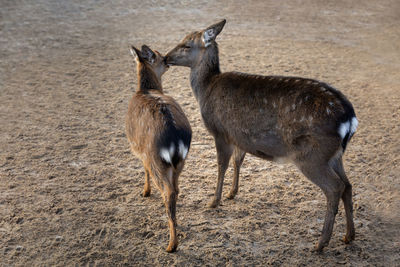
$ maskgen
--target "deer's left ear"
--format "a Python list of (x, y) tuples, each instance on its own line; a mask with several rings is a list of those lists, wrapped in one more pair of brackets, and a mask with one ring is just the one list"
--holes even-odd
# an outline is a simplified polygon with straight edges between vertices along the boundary
[(206, 47), (207, 47), (214, 41), (216, 37), (222, 30), (226, 22), (226, 21), (224, 18), (223, 20), (217, 23), (210, 26), (203, 31), (203, 34), (202, 39), (205, 46)]
[(134, 58), (137, 62), (141, 62), (143, 61), (142, 56), (142, 55), (141, 51), (137, 49), (137, 48), (132, 45), (130, 48), (130, 52)]

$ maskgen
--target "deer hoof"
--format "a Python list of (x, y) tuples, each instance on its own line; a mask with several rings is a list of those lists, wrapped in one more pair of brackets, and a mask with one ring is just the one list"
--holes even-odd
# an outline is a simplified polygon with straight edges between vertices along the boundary
[(210, 202), (209, 207), (210, 208), (215, 208), (219, 205), (220, 201), (216, 199), (214, 199)]
[(172, 253), (176, 251), (178, 244), (176, 243), (170, 243), (167, 248), (166, 250), (168, 253)]
[(343, 242), (346, 244), (348, 244), (352, 242), (355, 238), (355, 234), (354, 233), (352, 234), (348, 234), (350, 235), (346, 234), (343, 238)]
[(236, 194), (236, 193), (231, 192), (227, 195), (227, 199), (231, 200), (235, 198)]
[(315, 246), (315, 252), (320, 253), (324, 252), (323, 251), (324, 246), (325, 247), (321, 242), (317, 242)]
[(143, 191), (142, 194), (143, 197), (149, 197), (150, 196), (150, 192), (152, 191), (148, 190), (150, 191)]

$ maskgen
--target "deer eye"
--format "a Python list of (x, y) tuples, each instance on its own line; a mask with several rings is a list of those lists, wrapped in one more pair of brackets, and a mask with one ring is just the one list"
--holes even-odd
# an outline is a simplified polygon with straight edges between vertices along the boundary
[(183, 49), (187, 50), (191, 48), (192, 47), (188, 45), (184, 45), (183, 48)]

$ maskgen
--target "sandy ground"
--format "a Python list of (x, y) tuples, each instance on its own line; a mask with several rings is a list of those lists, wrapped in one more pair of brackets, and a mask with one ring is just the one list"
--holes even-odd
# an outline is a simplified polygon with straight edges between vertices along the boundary
[[(215, 3), (207, 1), (118, 1), (95, 0), (80, 1), (20, 0), (0, 0), (0, 266), (130, 266), (134, 265), (221, 266), (283, 265), (288, 266), (400, 266), (400, 254), (400, 2), (396, 0), (334, 1), (248, 1), (226, 1)], [(319, 236), (325, 213), (325, 196), (291, 165), (278, 165), (247, 155), (242, 169), (239, 193), (234, 201), (225, 199), (217, 210), (207, 208), (216, 183), (216, 155), (213, 141), (203, 127), (198, 107), (188, 82), (189, 69), (173, 67), (165, 74), (163, 82), (165, 91), (179, 102), (188, 116), (194, 132), (191, 151), (180, 179), (180, 190), (177, 211), (180, 246), (175, 254), (164, 252), (168, 239), (167, 220), (159, 192), (154, 189), (151, 197), (145, 199), (140, 196), (144, 182), (144, 172), (140, 163), (130, 152), (124, 132), (124, 119), (129, 100), (137, 84), (135, 65), (128, 51), (129, 43), (139, 46), (145, 43), (164, 54), (189, 32), (200, 29), (223, 18), (227, 18), (227, 24), (219, 37), (221, 69), (261, 74), (298, 75), (326, 81), (344, 92), (354, 105), (360, 125), (345, 154), (345, 167), (354, 189), (355, 220), (357, 235), (354, 244), (346, 245), (340, 241), (345, 231), (344, 211), (341, 204), (330, 245), (321, 256), (311, 251)], [(230, 188), (232, 172), (230, 168), (225, 181), (224, 195)]]

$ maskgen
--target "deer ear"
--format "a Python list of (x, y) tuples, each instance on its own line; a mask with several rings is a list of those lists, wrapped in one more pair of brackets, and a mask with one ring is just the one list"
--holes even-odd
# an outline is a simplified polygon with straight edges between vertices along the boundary
[(131, 46), (130, 51), (130, 52), (135, 59), (136, 60), (141, 62), (142, 61), (143, 61), (142, 55), (141, 51), (136, 48), (137, 47)]
[(223, 20), (217, 23), (210, 26), (204, 30), (203, 34), (202, 39), (206, 48), (207, 47), (211, 44), (211, 42), (215, 40), (216, 36), (221, 32), (226, 22), (226, 21), (224, 18)]
[(141, 51), (144, 58), (146, 60), (151, 63), (154, 63), (156, 56), (156, 55), (147, 45), (143, 45), (141, 49), (143, 51)]

